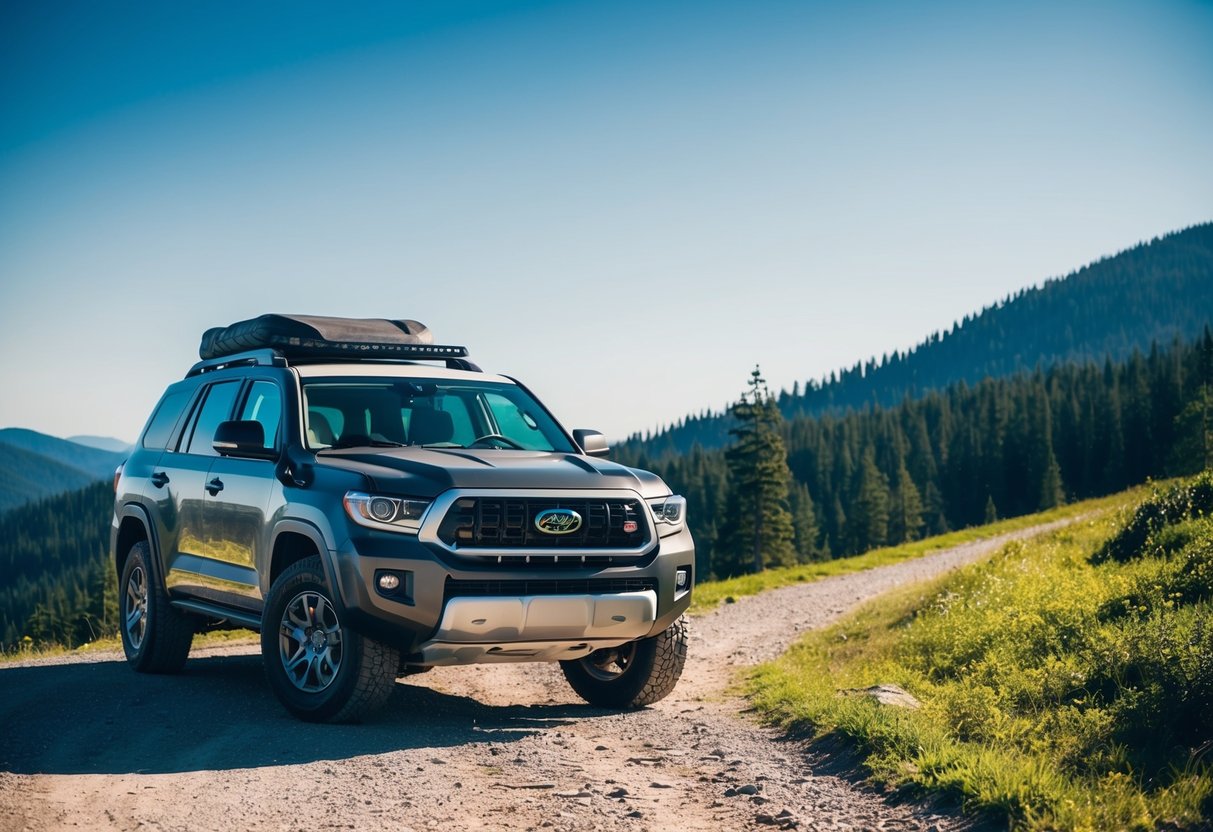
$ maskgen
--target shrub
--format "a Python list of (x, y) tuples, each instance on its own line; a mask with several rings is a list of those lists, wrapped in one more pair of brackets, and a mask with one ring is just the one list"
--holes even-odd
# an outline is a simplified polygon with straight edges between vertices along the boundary
[(1186, 519), (1213, 515), (1213, 471), (1206, 472), (1160, 491), (1140, 504), (1119, 532), (1108, 539), (1093, 555), (1093, 561), (1099, 563), (1111, 560), (1124, 562), (1140, 557), (1145, 554), (1152, 537), (1166, 527)]

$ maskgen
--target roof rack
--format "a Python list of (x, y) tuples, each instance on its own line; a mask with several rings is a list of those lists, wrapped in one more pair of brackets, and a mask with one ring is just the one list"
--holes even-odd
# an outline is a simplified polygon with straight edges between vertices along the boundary
[(416, 360), (444, 360), (447, 368), (475, 372), (482, 372), (481, 368), (467, 358), (467, 351), (465, 347), (429, 345), (412, 350), (406, 355), (397, 355), (394, 347), (411, 345), (390, 345), (393, 349), (383, 350), (384, 345), (360, 345), (375, 349), (329, 350), (322, 353), (292, 354), (289, 359), (280, 349), (265, 349), (253, 350), (198, 362), (187, 371), (187, 378), (213, 371), (242, 366), (281, 367), (339, 359), (393, 363), (411, 363)]
[(238, 366), (269, 366), (284, 367), (288, 365), (286, 359), (278, 350), (266, 349), (259, 349), (197, 362), (187, 371), (186, 379), (207, 372)]

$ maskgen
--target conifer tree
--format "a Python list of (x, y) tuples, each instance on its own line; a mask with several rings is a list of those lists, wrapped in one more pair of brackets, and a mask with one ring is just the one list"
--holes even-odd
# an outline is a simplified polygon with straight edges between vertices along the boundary
[(761, 571), (769, 565), (788, 565), (796, 562), (792, 517), (788, 508), (790, 476), (785, 448), (780, 428), (782, 416), (756, 365), (749, 383), (749, 388), (729, 410), (738, 424), (729, 431), (735, 442), (725, 453), (729, 474), (728, 508), (722, 537), (725, 551), (719, 552), (717, 574), (737, 574), (749, 571)]
[(831, 507), (829, 528), (830, 532), (828, 539), (829, 556), (838, 557), (846, 553), (845, 541), (843, 535), (848, 520), (839, 496), (836, 492)]
[(1168, 468), (1171, 473), (1183, 475), (1196, 473), (1204, 469), (1213, 468), (1213, 331), (1206, 327), (1203, 336), (1196, 345), (1197, 385), (1192, 398), (1174, 419), (1177, 440), (1171, 451)]
[(919, 539), (923, 524), (923, 505), (921, 496), (903, 462), (898, 468), (896, 484), (891, 495), (888, 542), (895, 544), (913, 541)]
[(877, 467), (873, 449), (869, 447), (864, 452), (859, 468), (859, 481), (853, 510), (849, 518), (850, 532), (848, 536), (851, 552), (860, 553), (884, 545), (887, 540), (889, 517), (889, 490), (887, 480)]
[(813, 501), (807, 486), (802, 482), (794, 482), (789, 493), (794, 532), (794, 546), (798, 561), (803, 563), (821, 559), (821, 554), (817, 543), (818, 528)]
[(923, 517), (926, 536), (944, 534), (950, 530), (942, 495), (934, 480), (928, 482), (924, 491), (924, 504)]

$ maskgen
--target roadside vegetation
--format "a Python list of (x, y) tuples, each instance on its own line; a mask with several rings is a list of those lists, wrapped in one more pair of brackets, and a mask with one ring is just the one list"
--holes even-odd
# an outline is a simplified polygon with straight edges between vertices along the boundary
[[(53, 643), (26, 643), (6, 652), (0, 652), (0, 664), (12, 663), (58, 656), (76, 656), (122, 650), (121, 638), (117, 635), (109, 635), (74, 647)], [(259, 644), (257, 633), (248, 629), (237, 628), (226, 630), (214, 630), (194, 635), (191, 650), (233, 644)]]
[[(803, 736), (843, 735), (855, 743), (874, 779), (892, 786), (943, 792), (959, 797), (968, 808), (993, 812), (1021, 829), (1208, 829), (1213, 815), (1213, 471), (1155, 488), (1123, 510), (1088, 519), (1040, 539), (1011, 543), (990, 560), (880, 599), (827, 630), (813, 633), (780, 659), (755, 671), (749, 684), (757, 708), (768, 720)], [(899, 684), (922, 703), (918, 709), (879, 705), (861, 691), (877, 684)]]
[(1144, 487), (1127, 492), (1083, 501), (1049, 510), (939, 535), (905, 544), (875, 549), (861, 555), (825, 561), (817, 561), (790, 567), (770, 569), (727, 579), (697, 583), (694, 591), (692, 613), (709, 611), (721, 603), (772, 589), (887, 565), (926, 555), (936, 551), (1063, 519), (1104, 512), (1141, 499), (1146, 492)]

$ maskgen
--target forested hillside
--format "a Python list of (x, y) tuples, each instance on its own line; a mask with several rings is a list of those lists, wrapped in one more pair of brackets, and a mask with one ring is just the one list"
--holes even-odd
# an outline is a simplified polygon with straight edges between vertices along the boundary
[(95, 475), (27, 450), (0, 442), (0, 511), (16, 507), (46, 496), (79, 489), (100, 479)]
[(113, 508), (113, 491), (109, 482), (99, 482), (87, 488), (36, 502), (0, 514), (0, 599), (0, 648), (11, 649), (27, 635), (36, 642), (77, 645), (116, 631), (116, 579), (108, 562), (109, 529)]
[[(845, 413), (795, 417), (782, 425), (792, 483), (788, 505), (796, 526), (797, 556), (803, 560), (847, 555), (1000, 517), (1023, 514), (1071, 500), (1115, 492), (1148, 478), (1198, 472), (1213, 460), (1213, 333), (1207, 328), (1196, 342), (1132, 353), (1127, 360), (1077, 363), (969, 384), (963, 382), (889, 408), (871, 406)], [(732, 575), (748, 570), (745, 558), (717, 546), (729, 485), (725, 452), (694, 447), (689, 454), (651, 454), (635, 444), (614, 454), (621, 462), (655, 471), (688, 500), (688, 516), (696, 537), (699, 577)]]
[[(784, 392), (778, 400), (784, 417), (821, 414), (872, 405), (892, 406), (962, 380), (972, 384), (989, 377), (997, 378), (1067, 362), (1127, 359), (1134, 349), (1148, 351), (1152, 343), (1167, 344), (1176, 338), (1191, 340), (1213, 321), (1213, 223), (1206, 223), (1164, 236), (1089, 265), (1069, 275), (1017, 293), (955, 324), (949, 331), (934, 333), (910, 351), (876, 358)], [(703, 413), (691, 416), (642, 444), (638, 435), (628, 440), (631, 453), (642, 450), (650, 456), (671, 450), (687, 452), (695, 442), (708, 449), (728, 444), (729, 421), (723, 414)]]
[(110, 479), (115, 468), (125, 457), (126, 453), (92, 447), (25, 429), (10, 428), (0, 430), (0, 512), (44, 497), (79, 489), (99, 480)]

